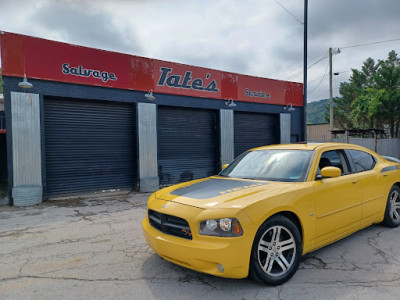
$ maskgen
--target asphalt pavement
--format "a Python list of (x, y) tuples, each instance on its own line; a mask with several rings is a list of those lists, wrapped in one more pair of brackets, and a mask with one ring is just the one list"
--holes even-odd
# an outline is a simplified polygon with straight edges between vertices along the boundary
[(216, 277), (196, 272), (177, 266), (158, 257), (147, 245), (142, 233), (141, 222), (146, 212), (146, 201), (149, 194), (136, 193), (93, 195), (89, 197), (46, 202), (36, 206), (23, 208), (0, 206), (0, 299), (220, 299), (399, 299), (400, 289), (400, 228), (390, 229), (376, 224), (349, 237), (305, 256), (298, 271), (290, 281), (278, 287), (265, 286), (248, 279), (235, 280)]

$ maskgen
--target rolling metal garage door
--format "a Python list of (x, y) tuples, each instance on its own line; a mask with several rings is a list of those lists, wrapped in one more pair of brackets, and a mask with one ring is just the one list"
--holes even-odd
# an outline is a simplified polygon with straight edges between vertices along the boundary
[(279, 143), (279, 137), (278, 133), (279, 127), (279, 115), (242, 112), (234, 112), (234, 152), (236, 157), (245, 151), (251, 148), (267, 145)]
[(46, 162), (46, 192), (48, 196), (53, 196), (111, 189), (131, 189), (135, 187), (137, 178), (135, 112), (135, 104), (124, 104), (120, 103), (58, 98), (45, 98), (44, 105), (44, 118)]
[(158, 157), (160, 185), (172, 184), (201, 178), (217, 174), (217, 158), (216, 113), (211, 110), (168, 107), (158, 106)]

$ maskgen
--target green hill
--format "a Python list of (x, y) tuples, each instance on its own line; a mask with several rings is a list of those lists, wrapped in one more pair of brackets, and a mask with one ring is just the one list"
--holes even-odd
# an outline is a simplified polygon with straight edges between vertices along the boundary
[(318, 124), (327, 123), (329, 122), (325, 119), (325, 115), (329, 113), (329, 99), (323, 99), (323, 100), (307, 103), (307, 124)]

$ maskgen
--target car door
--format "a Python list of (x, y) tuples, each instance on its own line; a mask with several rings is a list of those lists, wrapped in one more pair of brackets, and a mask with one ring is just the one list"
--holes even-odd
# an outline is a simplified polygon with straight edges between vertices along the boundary
[(342, 171), (342, 176), (334, 178), (318, 178), (318, 173), (314, 184), (315, 214), (316, 225), (315, 236), (315, 246), (319, 247), (340, 238), (348, 232), (352, 231), (360, 226), (362, 214), (362, 198), (359, 189), (359, 184), (358, 175), (351, 172), (348, 160), (343, 150), (330, 150), (322, 153), (319, 159), (319, 169), (328, 166), (339, 167)]
[(375, 169), (377, 159), (372, 155), (366, 152), (359, 150), (344, 150), (347, 156), (353, 173), (358, 175), (358, 183), (363, 202), (362, 207), (362, 223), (368, 225), (382, 215), (386, 201), (386, 197), (385, 192), (387, 192), (386, 187), (383, 182), (382, 177), (386, 175), (385, 173), (377, 172)]

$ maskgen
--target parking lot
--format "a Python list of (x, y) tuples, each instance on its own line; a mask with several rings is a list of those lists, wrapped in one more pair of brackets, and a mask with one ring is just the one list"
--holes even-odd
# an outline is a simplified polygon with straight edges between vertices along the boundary
[(161, 259), (147, 246), (142, 233), (141, 222), (145, 215), (147, 194), (139, 193), (113, 194), (49, 202), (32, 207), (22, 208), (0, 206), (0, 299), (229, 299), (321, 299), (325, 298), (350, 299), (398, 299), (400, 291), (400, 228), (390, 229), (378, 225), (372, 226), (336, 243), (305, 256), (297, 273), (288, 283), (277, 287), (264, 286), (247, 279), (239, 280), (219, 278), (195, 272), (175, 265)]

